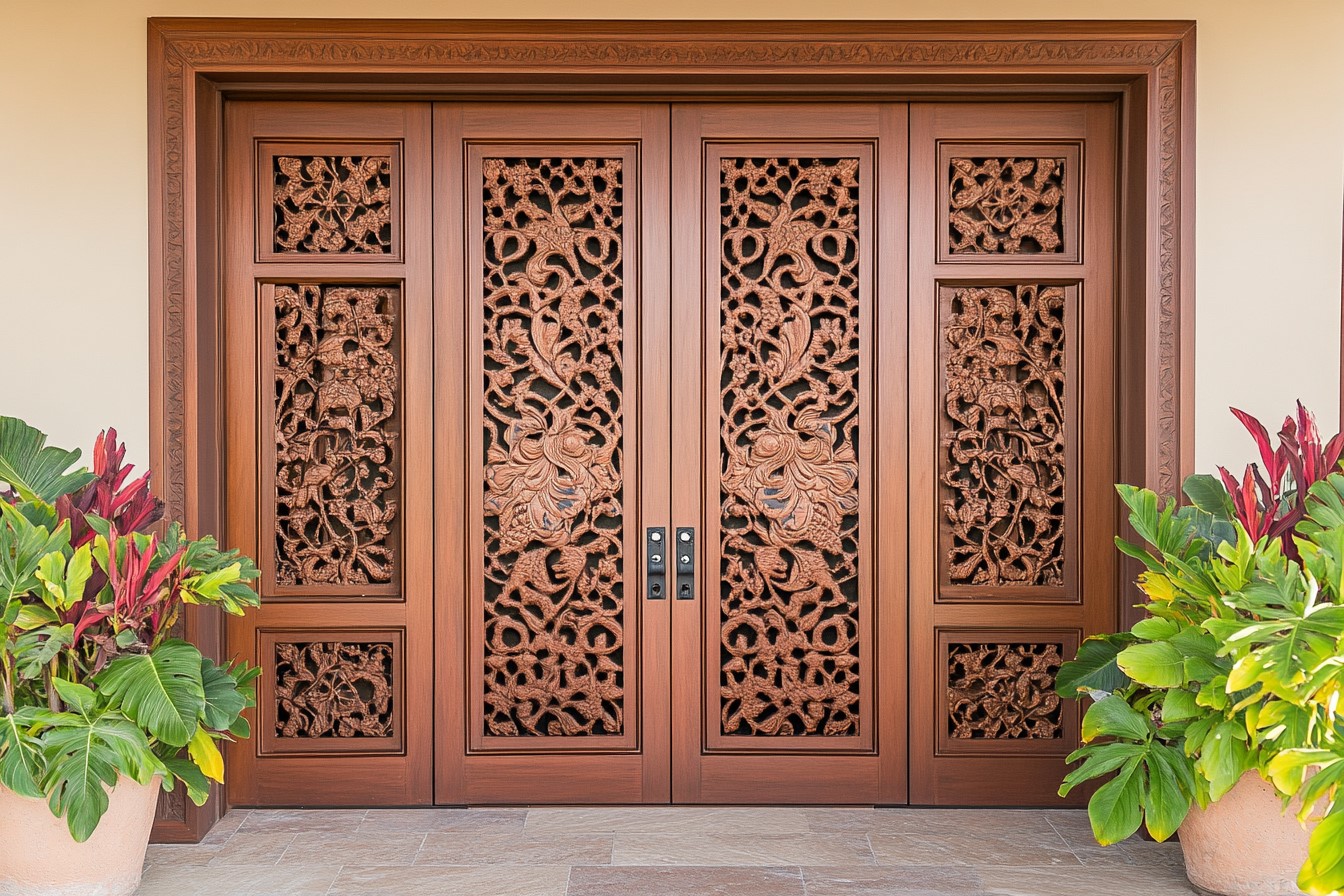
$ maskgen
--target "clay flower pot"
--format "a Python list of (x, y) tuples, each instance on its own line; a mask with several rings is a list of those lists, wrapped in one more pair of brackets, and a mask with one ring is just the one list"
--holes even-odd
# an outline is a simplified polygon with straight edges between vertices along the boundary
[(1295, 878), (1307, 858), (1310, 829), (1301, 826), (1292, 812), (1283, 813), (1281, 796), (1255, 770), (1246, 773), (1222, 798), (1204, 810), (1194, 807), (1178, 830), (1188, 877), (1198, 888), (1222, 896), (1300, 896)]
[(146, 786), (121, 776), (109, 795), (109, 808), (91, 837), (83, 843), (73, 841), (64, 819), (54, 816), (45, 800), (22, 797), (0, 786), (0, 896), (129, 896), (138, 888), (161, 782), (157, 776)]

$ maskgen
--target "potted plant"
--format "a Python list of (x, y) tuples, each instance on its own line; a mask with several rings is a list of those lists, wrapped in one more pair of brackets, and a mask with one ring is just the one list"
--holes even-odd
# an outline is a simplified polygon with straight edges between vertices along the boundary
[(240, 663), (221, 666), (172, 633), (183, 604), (212, 606), (237, 615), (258, 604), (255, 565), (237, 552), (220, 550), (213, 538), (188, 539), (177, 522), (151, 530), (163, 515), (163, 505), (149, 493), (149, 473), (132, 480), (114, 429), (98, 436), (91, 469), (72, 469), (80, 453), (46, 446), (46, 436), (18, 419), (0, 416), (0, 753), (0, 892), (8, 894), (127, 894), (137, 888), (159, 791), (181, 784), (198, 806), (208, 797), (211, 781), (223, 781), (223, 763), (217, 741), (249, 734), (241, 712), (255, 702), (251, 684), (259, 671)]
[(1299, 405), (1273, 443), (1264, 426), (1243, 412), (1233, 410), (1256, 439), (1262, 463), (1249, 465), (1240, 481), (1222, 467), (1220, 478), (1198, 474), (1184, 482), (1185, 506), (1144, 489), (1117, 487), (1142, 546), (1117, 538), (1118, 548), (1144, 565), (1137, 584), (1146, 596), (1146, 616), (1127, 632), (1095, 636), (1082, 643), (1076, 659), (1063, 665), (1056, 684), (1061, 695), (1092, 701), (1081, 724), (1084, 745), (1067, 759), (1078, 764), (1064, 779), (1061, 796), (1085, 781), (1106, 777), (1087, 806), (1094, 835), (1103, 846), (1126, 839), (1142, 825), (1159, 842), (1179, 831), (1190, 880), (1205, 890), (1237, 896), (1275, 896), (1300, 892), (1325, 895), (1344, 887), (1344, 717), (1344, 474), (1338, 472), (1344, 435), (1322, 444), (1313, 417)]

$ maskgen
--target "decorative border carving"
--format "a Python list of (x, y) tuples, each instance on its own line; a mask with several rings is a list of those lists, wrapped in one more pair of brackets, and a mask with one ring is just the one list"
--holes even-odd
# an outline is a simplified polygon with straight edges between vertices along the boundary
[[(1183, 107), (1194, 27), (1192, 22), (810, 22), (762, 23), (729, 22), (367, 21), (160, 18), (149, 20), (151, 283), (151, 463), (168, 513), (198, 528), (200, 507), (188, 507), (188, 477), (217, 447), (196, 436), (213, 430), (197, 419), (186, 390), (216, 357), (215, 346), (198, 348), (196, 287), (187, 277), (198, 248), (194, 197), (187, 192), (214, 175), (197, 169), (198, 132), (213, 132), (216, 107), (197, 107), (202, 95), (217, 100), (222, 88), (210, 75), (224, 71), (243, 89), (251, 77), (278, 83), (305, 73), (309, 86), (327, 75), (354, 91), (350, 76), (365, 76), (372, 87), (383, 73), (420, 74), (425, 84), (453, 80), (458, 91), (471, 76), (487, 86), (502, 72), (530, 74), (550, 91), (573, 75), (588, 92), (641, 92), (665, 96), (682, 88), (713, 96), (713, 76), (725, 77), (738, 95), (748, 75), (796, 94), (862, 92), (862, 87), (900, 92), (903, 73), (944, 74), (948, 80), (985, 75), (1031, 83), (1036, 94), (1050, 91), (1039, 76), (1106, 74), (1118, 93), (1130, 85), (1157, 146), (1157, 158), (1149, 160), (1148, 261), (1145, 287), (1148, 331), (1146, 373), (1157, 382), (1147, 413), (1146, 484), (1171, 493), (1190, 456), (1190, 359), (1182, 356), (1182, 322), (1189, 324), (1193, 234), (1182, 230), (1181, 190), (1192, 180), (1193, 159), (1181, 149), (1193, 123), (1193, 111)], [(208, 811), (186, 806), (179, 822), (158, 829), (156, 836), (182, 840), (203, 836)], [(188, 637), (210, 628), (198, 615), (188, 614)], [(658, 78), (635, 87), (632, 71)], [(817, 79), (799, 87), (799, 73)], [(619, 77), (593, 80), (604, 71)]]
[[(197, 65), (252, 63), (262, 65), (302, 63), (336, 66), (431, 67), (444, 69), (491, 67), (495, 69), (553, 67), (561, 69), (584, 66), (681, 68), (685, 67), (742, 66), (866, 69), (876, 66), (915, 67), (965, 65), (980, 66), (1153, 65), (1168, 54), (1171, 40), (899, 40), (864, 39), (856, 35), (824, 35), (819, 38), (768, 38), (754, 34), (741, 41), (717, 40), (612, 39), (598, 40), (498, 36), (485, 34), (469, 39), (426, 39), (422, 36), (338, 37), (274, 36), (216, 40), (184, 39), (174, 45)], [(441, 23), (457, 34), (477, 30), (475, 24)], [(739, 27), (743, 23), (725, 22), (725, 31)]]
[(1183, 259), (1179, 250), (1181, 214), (1179, 206), (1181, 170), (1180, 48), (1164, 57), (1158, 67), (1156, 92), (1159, 148), (1158, 171), (1158, 277), (1156, 334), (1149, 333), (1150, 344), (1156, 340), (1156, 364), (1157, 394), (1155, 446), (1155, 469), (1149, 472), (1156, 478), (1151, 487), (1161, 495), (1178, 494), (1179, 484), (1188, 471), (1182, 469), (1182, 448), (1188, 451), (1193, 447), (1180, 445), (1181, 415), (1193, 413), (1193, 408), (1181, 408), (1181, 378), (1191, 371), (1182, 370), (1179, 347), (1181, 342), (1181, 302), (1193, 302), (1193, 296), (1183, 297), (1179, 292), (1181, 264), (1193, 264), (1192, 260)]

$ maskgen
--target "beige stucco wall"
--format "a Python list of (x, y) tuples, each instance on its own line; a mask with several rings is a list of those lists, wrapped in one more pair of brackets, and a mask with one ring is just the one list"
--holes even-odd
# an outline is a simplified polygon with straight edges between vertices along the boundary
[(1246, 443), (1225, 409), (1230, 403), (1275, 419), (1299, 396), (1334, 428), (1338, 408), (1342, 184), (1344, 180), (1344, 1), (1323, 0), (1018, 0), (1014, 3), (934, 0), (659, 0), (594, 0), (568, 7), (535, 0), (485, 5), (457, 0), (327, 0), (319, 5), (283, 0), (0, 0), (0, 254), (0, 413), (24, 416), (65, 445), (87, 445), (100, 426), (117, 425), (140, 459), (147, 455), (147, 245), (145, 17), (153, 16), (469, 17), (484, 14), (524, 17), (849, 18), (1177, 18), (1198, 20), (1197, 217), (1197, 461), (1200, 468), (1248, 457)]

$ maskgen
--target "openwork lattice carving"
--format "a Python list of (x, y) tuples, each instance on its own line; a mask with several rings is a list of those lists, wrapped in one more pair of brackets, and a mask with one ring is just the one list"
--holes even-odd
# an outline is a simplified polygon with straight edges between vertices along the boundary
[(617, 735), (623, 732), (622, 425), (622, 161), (616, 158), (496, 159), (484, 160), (485, 708), (485, 730), (490, 735)]
[(1064, 160), (1057, 158), (952, 158), (951, 163), (949, 247), (954, 254), (1030, 254), (1063, 252), (1062, 207), (1064, 195)]
[(726, 735), (856, 735), (859, 731), (858, 557), (859, 320), (858, 246), (859, 160), (763, 158), (721, 161), (721, 440), (722, 452), (721, 725)]
[(1024, 285), (1013, 288), (964, 288), (945, 291), (942, 326), (946, 394), (942, 441), (946, 453), (942, 470), (946, 583), (957, 585), (994, 586), (1061, 586), (1065, 579), (1065, 291), (1062, 287)]
[(1062, 663), (1063, 644), (1057, 643), (953, 643), (948, 645), (947, 707), (949, 732), (952, 737), (962, 739), (1052, 739), (1061, 737), (1061, 701), (1054, 689), (1055, 678)]
[(399, 424), (396, 411), (399, 388), (397, 332), (398, 289), (385, 286), (339, 286), (305, 284), (275, 286), (276, 363), (274, 368), (276, 461), (275, 578), (281, 585), (354, 585), (391, 583), (395, 575), (392, 524), (398, 514), (396, 456)]
[(274, 251), (284, 253), (390, 253), (392, 240), (391, 156), (279, 156), (274, 157)]
[(393, 644), (384, 642), (279, 642), (275, 646), (276, 735), (283, 738), (381, 738), (393, 735)]

